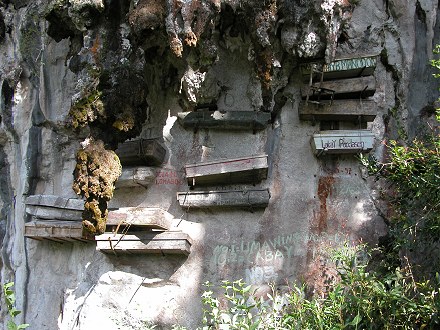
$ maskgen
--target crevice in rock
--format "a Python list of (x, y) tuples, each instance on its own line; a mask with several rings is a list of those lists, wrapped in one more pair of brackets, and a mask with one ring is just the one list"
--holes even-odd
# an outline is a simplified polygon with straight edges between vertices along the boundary
[(422, 7), (419, 1), (417, 0), (415, 5), (416, 7), (416, 11), (415, 9), (416, 16), (422, 23), (426, 25), (426, 13)]
[(13, 112), (12, 114), (13, 108), (14, 92), (14, 88), (10, 86), (7, 80), (4, 80), (2, 84), (1, 91), (1, 103), (0, 114), (2, 117), (2, 121), (4, 125), (8, 131), (12, 132), (14, 131), (13, 126), (14, 125), (13, 120)]

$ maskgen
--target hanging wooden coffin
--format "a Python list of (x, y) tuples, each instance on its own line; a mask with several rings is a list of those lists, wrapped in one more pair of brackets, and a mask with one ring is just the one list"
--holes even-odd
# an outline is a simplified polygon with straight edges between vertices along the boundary
[(240, 190), (218, 191), (185, 192), (177, 192), (177, 198), (180, 206), (185, 207), (189, 209), (194, 208), (223, 207), (228, 208), (233, 208), (237, 207), (242, 208), (263, 208), (267, 206), (270, 198), (270, 194), (268, 189), (255, 189), (251, 190)]
[(80, 199), (62, 197), (51, 195), (32, 195), (27, 197), (25, 202), (26, 206), (26, 213), (38, 219), (59, 220), (82, 221), (82, 214), (84, 207), (84, 201)]
[(134, 232), (126, 234), (120, 234), (106, 233), (95, 237), (97, 245), (97, 250), (105, 253), (114, 254), (160, 254), (164, 255), (173, 254), (189, 255), (192, 242), (189, 236), (185, 233), (178, 231), (152, 231), (148, 232)]
[(25, 232), (24, 236), (30, 238), (38, 240), (46, 240), (58, 242), (73, 242), (78, 241), (85, 242), (89, 242), (94, 240), (92, 236), (83, 235), (83, 230), (81, 221), (68, 221), (46, 220), (34, 220), (25, 224)]
[(123, 166), (149, 165), (156, 166), (160, 165), (163, 162), (166, 152), (165, 148), (159, 143), (157, 139), (138, 139), (140, 140), (128, 141), (118, 145), (116, 152)]
[[(323, 65), (319, 63), (308, 63), (301, 65), (301, 72), (304, 78), (304, 81), (308, 81), (310, 74), (312, 70), (317, 71), (323, 71), (325, 80), (348, 78), (372, 75), (376, 67), (377, 61), (377, 55), (370, 56), (351, 58), (345, 58), (337, 59), (332, 62)], [(312, 68), (313, 65), (316, 68)]]
[(127, 207), (125, 208), (121, 208), (117, 210), (113, 210), (108, 213), (107, 227), (113, 227), (113, 229), (120, 228), (118, 232), (122, 231), (126, 227), (141, 227), (139, 228), (161, 229), (166, 230), (170, 228), (174, 217), (168, 212), (160, 208), (131, 207)]
[(301, 95), (304, 100), (308, 95), (311, 100), (321, 97), (321, 99), (325, 99), (325, 95), (319, 95), (315, 91), (320, 88), (333, 91), (333, 96), (335, 99), (350, 98), (356, 99), (368, 97), (374, 95), (376, 88), (376, 84), (374, 76), (365, 76), (367, 77), (362, 77), (346, 79), (342, 79), (319, 82), (315, 82), (311, 87), (305, 84), (301, 89)]
[(227, 159), (201, 163), (186, 165), (185, 169), (188, 185), (193, 186), (198, 185), (221, 184), (246, 183), (255, 183), (267, 178), (268, 164), (267, 155), (259, 155), (233, 159)]
[(154, 182), (156, 175), (155, 169), (148, 167), (131, 167), (127, 168), (123, 168), (121, 176), (118, 179), (115, 184), (115, 188), (119, 188), (136, 187), (141, 186), (145, 187)]
[(374, 136), (370, 130), (335, 130), (333, 131), (322, 131), (318, 134), (314, 134), (312, 138), (312, 146), (314, 151), (317, 156), (324, 154), (340, 154), (353, 153), (368, 152), (373, 148), (374, 140)]
[(375, 102), (370, 100), (348, 100), (335, 100), (332, 102), (328, 101), (324, 104), (320, 104), (306, 103), (306, 101), (301, 101), (299, 108), (299, 116), (301, 120), (308, 120), (312, 121), (316, 120), (323, 121), (341, 121), (364, 122), (370, 122), (374, 120), (377, 114), (377, 110)]
[(260, 130), (265, 128), (270, 121), (271, 117), (270, 113), (255, 111), (197, 111), (193, 112), (183, 112), (178, 114), (178, 119), (184, 128), (190, 128), (194, 129), (201, 128), (206, 128), (226, 130)]

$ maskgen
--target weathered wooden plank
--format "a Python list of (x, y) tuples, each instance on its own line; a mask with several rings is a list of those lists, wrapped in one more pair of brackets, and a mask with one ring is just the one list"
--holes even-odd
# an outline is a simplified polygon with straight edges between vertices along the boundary
[(339, 154), (352, 153), (367, 152), (373, 148), (374, 140), (374, 136), (370, 130), (336, 130), (334, 131), (323, 131), (318, 134), (314, 134), (311, 141), (313, 150), (314, 150), (315, 154), (319, 156), (325, 154)]
[(250, 190), (241, 190), (219, 191), (193, 192), (177, 192), (177, 198), (180, 206), (190, 208), (223, 207), (258, 208), (267, 206), (270, 198), (270, 193), (268, 189), (254, 189)]
[(322, 66), (322, 70), (324, 73), (324, 79), (328, 80), (335, 79), (355, 77), (373, 75), (376, 67), (377, 61), (377, 55), (373, 55), (371, 56), (358, 57), (348, 58), (343, 58), (337, 59), (332, 62), (323, 65), (320, 63), (306, 63), (301, 65), (301, 72), (304, 78), (304, 81), (308, 80), (313, 65), (318, 71)]
[(158, 166), (163, 162), (166, 152), (165, 148), (161, 145), (157, 139), (140, 139), (138, 140), (128, 141), (118, 145), (118, 147), (115, 151), (119, 158), (123, 166), (149, 165)]
[(178, 120), (184, 128), (191, 128), (195, 129), (200, 128), (206, 128), (228, 130), (243, 130), (247, 129), (252, 130), (260, 130), (265, 128), (270, 121), (271, 117), (270, 113), (255, 111), (196, 111), (194, 112), (186, 112), (178, 113)]
[[(376, 88), (376, 84), (375, 79), (372, 75), (363, 77), (325, 81), (321, 85), (318, 81), (318, 83), (314, 83), (313, 87), (317, 88), (319, 87), (334, 91), (334, 98), (354, 98), (358, 99), (361, 98), (365, 98), (374, 95)], [(310, 86), (306, 85), (301, 88), (301, 95), (304, 100), (307, 96), (307, 94), (311, 94), (308, 97), (312, 100), (317, 97), (317, 91), (313, 96), (313, 90), (309, 92)]]
[(329, 102), (324, 105), (319, 105), (310, 103), (308, 104), (304, 101), (302, 101), (299, 107), (299, 116), (301, 120), (345, 121), (364, 122), (369, 122), (375, 119), (377, 112), (375, 101), (367, 100), (335, 100), (331, 103)]
[(68, 221), (37, 220), (35, 220), (25, 224), (25, 232), (24, 236), (30, 238), (41, 240), (45, 239), (55, 241), (69, 242), (80, 241), (93, 241), (93, 238), (89, 236), (83, 234), (82, 222)]
[(268, 166), (267, 155), (259, 155), (257, 156), (251, 156), (233, 159), (225, 159), (202, 163), (185, 165), (185, 170), (188, 183), (190, 186), (199, 185), (206, 185), (218, 183), (238, 183), (259, 182), (267, 177)]
[(178, 254), (189, 255), (192, 242), (187, 234), (180, 232), (139, 232), (126, 235), (106, 233), (95, 237), (97, 244), (97, 250), (106, 253), (117, 253), (161, 254)]
[(126, 225), (135, 226), (146, 227), (156, 229), (162, 229), (167, 230), (172, 226), (172, 222), (174, 217), (168, 212), (160, 208), (131, 207), (121, 208), (117, 210), (110, 211), (108, 215), (107, 226), (119, 226), (117, 225), (128, 226)]
[(156, 174), (154, 169), (149, 167), (131, 167), (127, 168), (123, 168), (121, 176), (118, 179), (115, 184), (116, 188), (123, 188), (141, 186), (146, 186), (150, 184), (155, 181)]

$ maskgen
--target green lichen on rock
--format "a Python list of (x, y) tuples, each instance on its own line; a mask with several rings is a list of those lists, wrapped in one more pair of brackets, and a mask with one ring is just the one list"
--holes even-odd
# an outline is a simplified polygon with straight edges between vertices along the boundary
[(118, 157), (114, 151), (105, 149), (103, 142), (90, 140), (87, 146), (77, 152), (76, 159), (77, 163), (73, 174), (74, 176), (73, 189), (75, 193), (85, 198), (83, 217), (83, 228), (89, 234), (95, 235), (104, 233), (108, 214), (107, 205), (108, 201), (113, 197), (113, 192), (115, 188), (114, 183), (121, 174), (122, 168)]
[(94, 121), (99, 117), (105, 117), (105, 112), (104, 105), (101, 99), (102, 92), (95, 90), (89, 94), (79, 100), (73, 104), (69, 112), (70, 124), (75, 129), (84, 127), (90, 123)]

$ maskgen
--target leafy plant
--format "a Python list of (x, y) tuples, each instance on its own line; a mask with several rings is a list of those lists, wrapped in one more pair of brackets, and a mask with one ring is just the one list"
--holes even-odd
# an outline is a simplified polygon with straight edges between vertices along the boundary
[(306, 297), (306, 286), (293, 285), (288, 293), (283, 295), (277, 294), (275, 290), (264, 299), (256, 299), (252, 293), (252, 289), (241, 280), (230, 282), (225, 280), (221, 286), (223, 293), (215, 297), (210, 283), (201, 298), (204, 304), (204, 329), (245, 329), (290, 330), (387, 329), (436, 329), (440, 327), (439, 313), (440, 309), (439, 277), (433, 282), (416, 282), (409, 264), (404, 268), (398, 268), (386, 273), (370, 270), (371, 253), (383, 253), (377, 250), (369, 250), (365, 245), (353, 246), (348, 245), (334, 251), (332, 258), (338, 273), (339, 279), (323, 297)]
[(5, 299), (6, 305), (10, 319), (7, 323), (7, 329), (10, 330), (16, 330), (25, 329), (30, 325), (28, 324), (23, 324), (17, 325), (14, 320), (15, 320), (16, 316), (20, 314), (22, 312), (15, 308), (15, 294), (12, 288), (14, 286), (14, 282), (9, 282), (3, 285), (3, 292)]
[(361, 162), (368, 170), (370, 174), (380, 178), (384, 178), (389, 182), (394, 193), (393, 198), (389, 199), (396, 214), (395, 220), (401, 222), (401, 228), (413, 233), (418, 230), (423, 230), (431, 236), (435, 237), (436, 239), (440, 238), (440, 135), (433, 134), (424, 141), (415, 140), (407, 146), (401, 146), (395, 141), (391, 141), (387, 148), (389, 155), (388, 161), (384, 162), (379, 162), (373, 158), (361, 157)]
[[(437, 58), (430, 61), (431, 66), (435, 68), (440, 71), (440, 59)], [(440, 54), (440, 45), (436, 45), (435, 50), (434, 48), (433, 53), (437, 55)], [(436, 109), (436, 117), (440, 122), (440, 109)], [(432, 75), (436, 78), (440, 78), (440, 73), (435, 73)]]
[(222, 287), (224, 291), (223, 297), (225, 300), (226, 308), (222, 308), (220, 300), (214, 297), (209, 282), (205, 283), (207, 289), (202, 296), (202, 301), (205, 306), (203, 313), (203, 317), (204, 329), (257, 329), (261, 321), (261, 316), (264, 312), (261, 300), (254, 300), (250, 292), (252, 286), (246, 286), (241, 279), (233, 282), (223, 281)]

